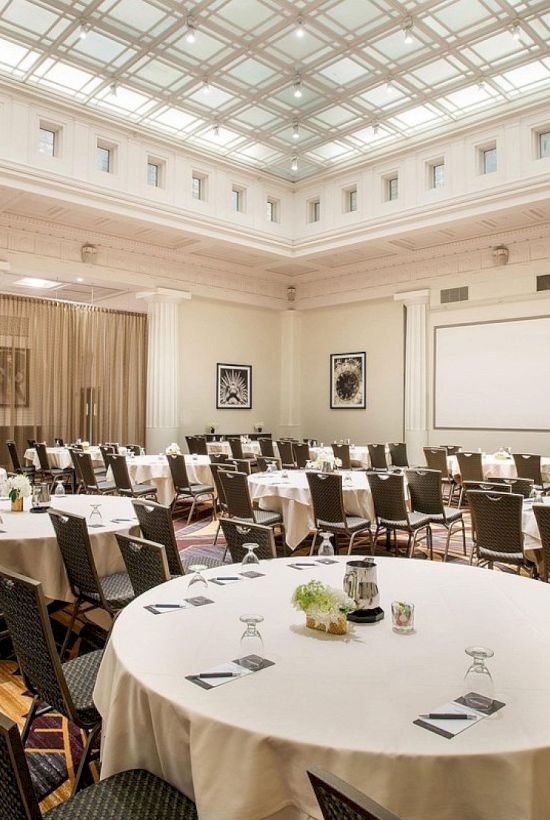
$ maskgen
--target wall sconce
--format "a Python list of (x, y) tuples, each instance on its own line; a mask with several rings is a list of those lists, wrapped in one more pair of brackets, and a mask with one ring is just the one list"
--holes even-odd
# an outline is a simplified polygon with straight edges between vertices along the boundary
[(84, 244), (81, 248), (80, 253), (82, 262), (88, 264), (93, 264), (97, 255), (98, 251), (97, 247), (92, 244)]
[(508, 264), (509, 258), (509, 250), (505, 245), (501, 245), (493, 248), (493, 256), (496, 266), (504, 266)]

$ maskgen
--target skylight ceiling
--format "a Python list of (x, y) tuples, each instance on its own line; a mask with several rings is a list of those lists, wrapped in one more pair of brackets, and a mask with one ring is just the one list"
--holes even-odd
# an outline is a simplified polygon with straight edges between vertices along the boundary
[[(550, 8), (547, 0), (304, 0), (200, 0), (186, 3), (175, 0), (0, 0), (0, 75), (169, 136), (193, 148), (291, 179), (363, 160), (374, 150), (393, 148), (409, 138), (430, 133), (519, 100), (527, 103), (533, 95), (550, 90)], [(291, 172), (292, 157), (298, 156), (298, 171)], [(194, 43), (189, 42), (188, 22), (194, 28)], [(299, 17), (303, 21), (301, 37), (296, 34)], [(293, 96), (299, 79), (302, 96)]]

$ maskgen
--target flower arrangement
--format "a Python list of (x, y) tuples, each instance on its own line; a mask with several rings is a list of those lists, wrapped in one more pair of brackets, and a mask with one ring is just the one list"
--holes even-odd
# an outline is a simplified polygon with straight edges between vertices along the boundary
[(254, 426), (256, 432), (262, 432), (264, 426), (264, 422), (262, 421), (258, 421)]
[(335, 457), (333, 453), (327, 452), (319, 452), (312, 464), (312, 468), (323, 471), (333, 470), (337, 467), (342, 467), (342, 462), (340, 458)]
[(208, 422), (205, 428), (205, 432), (213, 434), (215, 433), (215, 428), (216, 426), (214, 422)]
[(347, 630), (346, 614), (357, 608), (354, 601), (343, 592), (335, 588), (328, 586), (317, 580), (313, 580), (308, 583), (298, 586), (294, 592), (291, 600), (295, 608), (306, 613), (306, 625), (311, 628), (317, 629), (336, 634), (345, 634)]
[(13, 502), (20, 498), (25, 498), (31, 496), (31, 484), (27, 476), (18, 473), (17, 475), (9, 477), (6, 482), (7, 493), (11, 501)]
[(172, 442), (171, 444), (166, 447), (165, 451), (166, 455), (179, 455), (181, 454), (181, 450), (179, 446), (176, 442)]
[(81, 444), (83, 450), (88, 450), (90, 446), (90, 442), (88, 441), (82, 441)]

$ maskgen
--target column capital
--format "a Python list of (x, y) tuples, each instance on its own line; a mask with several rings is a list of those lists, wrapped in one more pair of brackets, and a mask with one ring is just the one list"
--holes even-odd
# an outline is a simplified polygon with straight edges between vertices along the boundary
[(143, 300), (150, 304), (159, 303), (169, 303), (176, 304), (182, 301), (191, 299), (192, 297), (190, 291), (179, 290), (159, 287), (152, 290), (137, 292), (135, 297)]
[(403, 302), (406, 306), (416, 304), (428, 304), (430, 296), (430, 289), (422, 289), (420, 290), (413, 290), (394, 294), (394, 300)]

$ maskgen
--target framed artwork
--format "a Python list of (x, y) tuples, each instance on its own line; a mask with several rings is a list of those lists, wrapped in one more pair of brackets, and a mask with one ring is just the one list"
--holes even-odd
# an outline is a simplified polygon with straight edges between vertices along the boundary
[(0, 406), (29, 407), (29, 361), (30, 351), (25, 348), (0, 347)]
[(241, 365), (218, 363), (217, 368), (216, 397), (216, 409), (252, 409), (252, 367), (248, 365)]
[(366, 352), (355, 352), (353, 353), (338, 353), (330, 355), (330, 409), (366, 409)]

